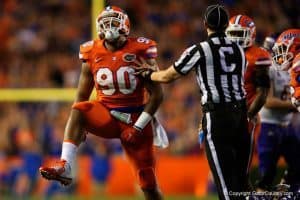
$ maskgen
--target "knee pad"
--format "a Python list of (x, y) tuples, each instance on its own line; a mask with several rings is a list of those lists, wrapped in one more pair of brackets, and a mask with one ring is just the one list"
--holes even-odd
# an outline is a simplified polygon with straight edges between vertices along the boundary
[(140, 185), (142, 189), (152, 189), (156, 188), (157, 184), (156, 183), (156, 178), (155, 174), (154, 169), (153, 167), (146, 167), (148, 168), (143, 168), (138, 170), (138, 180)]

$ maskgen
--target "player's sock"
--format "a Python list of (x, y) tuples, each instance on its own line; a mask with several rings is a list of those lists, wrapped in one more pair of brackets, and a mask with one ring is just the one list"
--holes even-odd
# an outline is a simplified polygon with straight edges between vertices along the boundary
[(64, 141), (62, 145), (62, 148), (61, 159), (66, 160), (69, 165), (70, 165), (71, 169), (74, 169), (74, 163), (77, 152), (78, 147), (76, 145), (69, 141)]

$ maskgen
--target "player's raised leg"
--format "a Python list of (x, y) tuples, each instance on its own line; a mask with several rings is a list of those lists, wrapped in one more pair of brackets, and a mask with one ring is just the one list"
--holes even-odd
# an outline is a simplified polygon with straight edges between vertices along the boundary
[(71, 114), (66, 126), (64, 139), (62, 147), (61, 159), (57, 161), (49, 166), (42, 166), (38, 169), (43, 177), (49, 180), (53, 180), (58, 181), (63, 185), (67, 185), (71, 184), (72, 180), (72, 176), (71, 169), (73, 168), (74, 164), (75, 157), (77, 152), (78, 146), (81, 142), (85, 136), (84, 134), (82, 118), (81, 112), (72, 108)]
[[(61, 160), (60, 160), (53, 164), (49, 166), (40, 166), (39, 170), (42, 176), (47, 179), (52, 180), (59, 181), (62, 185), (67, 185), (71, 184), (72, 180), (71, 170), (73, 166), (78, 146), (85, 137), (84, 124), (84, 119), (82, 113), (78, 110), (72, 109), (68, 120), (66, 125), (64, 139), (62, 146)], [(89, 99), (92, 89), (94, 85), (93, 80), (93, 76), (90, 71), (89, 65), (83, 62), (75, 102), (79, 102), (86, 101)]]

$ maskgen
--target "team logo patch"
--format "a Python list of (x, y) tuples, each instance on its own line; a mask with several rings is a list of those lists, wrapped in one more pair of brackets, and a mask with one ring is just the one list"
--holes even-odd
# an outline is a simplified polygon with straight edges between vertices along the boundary
[(136, 59), (136, 55), (135, 54), (125, 53), (123, 56), (123, 60), (126, 62), (132, 62)]

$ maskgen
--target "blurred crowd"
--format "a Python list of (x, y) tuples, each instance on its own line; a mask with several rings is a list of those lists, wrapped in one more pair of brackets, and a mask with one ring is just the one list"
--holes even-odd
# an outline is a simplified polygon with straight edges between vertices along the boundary
[[(0, 5), (0, 88), (65, 88), (76, 87), (81, 64), (78, 58), (78, 52), (80, 44), (91, 39), (91, 2), (87, 0), (78, 1), (68, 0), (29, 0), (25, 1), (17, 0), (1, 0)], [(14, 190), (16, 194), (30, 193), (32, 189), (31, 185), (19, 186), (25, 173), (33, 185), (37, 177), (37, 169), (45, 156), (59, 156), (66, 121), (70, 110), (71, 102), (67, 103), (54, 102), (44, 103), (24, 103), (0, 102), (0, 192), (10, 192)], [(166, 0), (133, 0), (129, 1), (115, 0), (108, 0), (106, 4), (119, 6), (128, 12), (131, 22), (131, 36), (143, 36), (157, 41), (159, 53), (158, 62), (161, 68), (165, 68), (172, 64), (185, 48), (195, 42), (200, 41), (206, 38), (206, 34), (202, 21), (202, 14), (207, 5), (220, 1)], [(201, 153), (197, 143), (198, 139), (197, 131), (201, 116), (200, 106), (198, 93), (199, 89), (192, 75), (169, 85), (164, 85), (165, 100), (158, 113), (158, 117), (166, 129), (171, 143), (165, 153), (176, 155), (196, 154)], [(257, 41), (260, 45), (264, 37), (291, 27), (300, 27), (300, 14), (299, 0), (272, 0), (268, 1), (250, 0), (239, 1), (231, 0), (225, 0), (221, 1), (229, 10), (231, 15), (239, 13), (247, 14), (254, 19), (257, 29)], [(100, 163), (104, 166), (103, 173), (95, 171), (95, 178), (101, 181), (105, 179), (109, 170), (108, 159), (111, 154), (120, 153), (120, 147), (117, 141), (94, 140), (88, 138), (86, 144), (82, 146), (81, 153), (91, 155), (96, 163)], [(13, 160), (8, 173), (5, 163), (8, 158)]]

